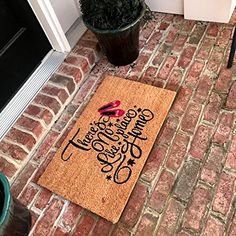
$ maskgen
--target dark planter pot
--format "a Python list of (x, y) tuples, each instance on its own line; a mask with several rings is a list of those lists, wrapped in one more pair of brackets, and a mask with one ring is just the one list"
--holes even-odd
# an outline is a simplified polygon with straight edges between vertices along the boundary
[(31, 215), (28, 209), (18, 201), (18, 200), (11, 196), (9, 183), (6, 177), (1, 172), (0, 174), (0, 235), (3, 236), (26, 236), (28, 235), (31, 228)]
[(117, 66), (122, 66), (127, 65), (131, 63), (136, 60), (139, 55), (139, 40), (140, 22), (144, 14), (145, 7), (143, 3), (143, 8), (138, 18), (133, 22), (125, 27), (115, 30), (100, 30), (92, 26), (85, 21), (84, 22), (88, 29), (92, 31), (96, 36), (98, 40), (100, 47), (107, 57), (109, 62)]

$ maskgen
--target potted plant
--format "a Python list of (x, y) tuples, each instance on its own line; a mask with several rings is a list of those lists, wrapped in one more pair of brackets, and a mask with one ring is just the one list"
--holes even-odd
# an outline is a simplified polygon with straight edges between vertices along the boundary
[(0, 235), (3, 236), (12, 236), (16, 235), (21, 236), (27, 236), (31, 228), (31, 215), (29, 210), (16, 199), (11, 195), (9, 182), (4, 174), (0, 172)]
[(91, 31), (95, 34), (98, 40), (99, 44), (101, 48), (104, 52), (110, 62), (115, 65), (120, 66), (129, 64), (136, 60), (139, 54), (139, 36), (140, 22), (144, 15), (146, 9), (146, 5), (143, 0), (80, 0), (80, 5), (82, 14), (82, 18), (84, 23), (90, 31)]

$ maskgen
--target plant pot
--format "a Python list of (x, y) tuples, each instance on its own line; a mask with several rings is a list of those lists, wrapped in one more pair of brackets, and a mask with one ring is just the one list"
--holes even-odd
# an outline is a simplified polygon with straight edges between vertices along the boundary
[(85, 21), (84, 22), (88, 29), (94, 33), (98, 40), (100, 47), (107, 57), (109, 62), (117, 66), (122, 66), (127, 65), (131, 63), (136, 60), (139, 55), (139, 40), (140, 22), (144, 14), (145, 8), (143, 4), (143, 8), (139, 16), (135, 21), (128, 25), (122, 28), (114, 30), (101, 30), (94, 27), (89, 24)]
[(18, 200), (11, 196), (9, 183), (6, 177), (0, 171), (0, 235), (3, 236), (26, 236), (28, 235), (31, 228), (31, 215), (28, 209), (18, 201)]
[(235, 0), (184, 0), (184, 15), (185, 19), (195, 20), (202, 21), (217, 22), (224, 23), (228, 23), (232, 15), (233, 11), (235, 7)]

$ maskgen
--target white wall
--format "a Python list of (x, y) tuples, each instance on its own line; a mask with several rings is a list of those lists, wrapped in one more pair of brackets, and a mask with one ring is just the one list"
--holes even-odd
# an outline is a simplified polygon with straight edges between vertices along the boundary
[(76, 4), (75, 0), (50, 0), (50, 1), (55, 12), (61, 25), (64, 32), (65, 33), (66, 33), (80, 15), (80, 11), (79, 13), (77, 2)]

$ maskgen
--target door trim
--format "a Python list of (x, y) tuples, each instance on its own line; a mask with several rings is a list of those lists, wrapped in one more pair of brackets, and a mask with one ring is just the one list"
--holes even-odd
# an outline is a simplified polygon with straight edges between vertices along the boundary
[(70, 44), (63, 30), (54, 10), (49, 0), (28, 0), (29, 3), (34, 13), (38, 20), (46, 35), (54, 50), (58, 51), (59, 52), (68, 52), (72, 49), (71, 48)]

